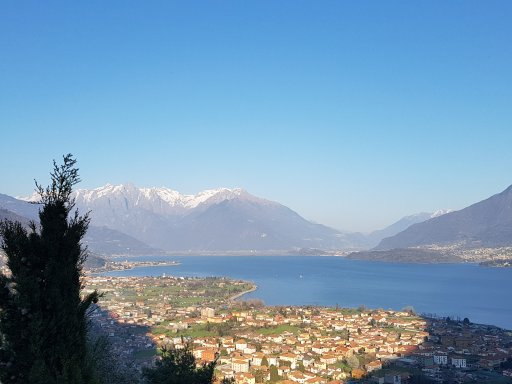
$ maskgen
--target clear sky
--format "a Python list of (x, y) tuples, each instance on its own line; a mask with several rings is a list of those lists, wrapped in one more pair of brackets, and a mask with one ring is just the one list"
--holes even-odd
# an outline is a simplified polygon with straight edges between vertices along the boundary
[(139, 186), (166, 186), (188, 194), (215, 187), (241, 187), (258, 196), (281, 202), (311, 220), (345, 230), (369, 230), (383, 227), (407, 214), (444, 208), (461, 208), (501, 191), (512, 183), (512, 1), (480, 1), (347, 1), (262, 1), (4, 1), (0, 3), (0, 193), (17, 196), (32, 193), (34, 178), (46, 184), (52, 161), (71, 151), (78, 158), (84, 189), (129, 181)]

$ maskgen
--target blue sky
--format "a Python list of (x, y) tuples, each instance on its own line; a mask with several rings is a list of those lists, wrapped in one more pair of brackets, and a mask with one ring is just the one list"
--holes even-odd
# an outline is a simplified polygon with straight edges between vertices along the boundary
[(33, 191), (33, 179), (46, 183), (52, 160), (70, 151), (78, 158), (84, 188), (129, 181), (140, 186), (166, 186), (187, 194), (217, 187), (242, 187), (256, 195), (281, 202), (311, 220), (341, 229), (366, 230), (381, 228), (407, 214), (444, 208), (461, 208), (501, 191), (512, 183), (512, 3), (508, 1), (255, 1), (94, 1), (80, 2), (0, 1), (0, 193), (23, 195)]

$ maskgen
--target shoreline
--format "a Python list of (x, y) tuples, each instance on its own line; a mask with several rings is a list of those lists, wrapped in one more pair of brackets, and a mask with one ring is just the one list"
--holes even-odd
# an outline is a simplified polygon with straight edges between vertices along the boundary
[(341, 251), (330, 253), (315, 253), (315, 252), (306, 254), (297, 252), (281, 251), (263, 251), (259, 252), (241, 251), (209, 252), (171, 252), (164, 254), (158, 254), (152, 255), (148, 254), (138, 255), (118, 255), (120, 254), (105, 256), (101, 256), (113, 259), (128, 259), (133, 258), (156, 257), (184, 257), (182, 258), (193, 257), (226, 256), (231, 257), (253, 257), (251, 256), (266, 257), (282, 256), (289, 257), (312, 257), (322, 256), (331, 257), (344, 257), (349, 254), (358, 251), (355, 250), (351, 251)]
[[(110, 262), (124, 267), (122, 268), (112, 268), (106, 267), (93, 269), (89, 269), (86, 273), (93, 274), (98, 274), (119, 271), (125, 271), (134, 270), (135, 268), (148, 267), (176, 266), (181, 265), (181, 262), (176, 261), (170, 262), (162, 262), (158, 263), (150, 262), (133, 262)], [(123, 266), (128, 265), (125, 267)]]
[(248, 290), (244, 291), (234, 295), (229, 298), (228, 297), (228, 302), (232, 302), (249, 293), (256, 291), (258, 287), (254, 284), (252, 288)]

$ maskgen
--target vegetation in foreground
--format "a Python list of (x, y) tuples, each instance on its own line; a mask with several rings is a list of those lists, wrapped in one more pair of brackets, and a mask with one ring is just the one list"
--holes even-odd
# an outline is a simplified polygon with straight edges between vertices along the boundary
[(70, 215), (73, 208), (72, 187), (79, 182), (78, 171), (74, 166), (76, 161), (68, 154), (61, 165), (54, 164), (50, 187), (44, 188), (36, 184), (43, 206), (39, 214), (40, 226), (31, 223), (28, 231), (21, 223), (5, 221), (0, 225), (0, 234), (3, 239), (2, 247), (8, 259), (7, 263), (11, 273), (0, 277), (0, 381), (5, 384), (12, 383), (97, 383), (98, 379), (95, 374), (87, 342), (87, 312), (91, 304), (97, 301), (99, 295), (95, 291), (81, 299), (81, 286), (82, 268), (86, 255), (80, 243), (88, 228), (89, 220), (87, 215), (81, 216), (76, 212)]

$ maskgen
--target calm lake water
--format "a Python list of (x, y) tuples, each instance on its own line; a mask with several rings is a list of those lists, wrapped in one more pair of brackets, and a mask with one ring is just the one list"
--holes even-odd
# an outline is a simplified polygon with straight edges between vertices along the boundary
[[(369, 308), (401, 309), (412, 305), (418, 313), (434, 313), (440, 316), (467, 317), (474, 322), (495, 325), (512, 330), (512, 268), (486, 268), (471, 264), (414, 264), (384, 263), (354, 260), (348, 260), (342, 257), (268, 256), (241, 257), (221, 256), (188, 256), (168, 258), (181, 262), (178, 266), (141, 267), (130, 270), (105, 273), (111, 276), (195, 276), (199, 277), (222, 276), (252, 281), (257, 284), (258, 289), (243, 298), (260, 298), (268, 305), (312, 305), (352, 307), (363, 305)], [(129, 258), (135, 261), (165, 260), (164, 257), (147, 257)]]

